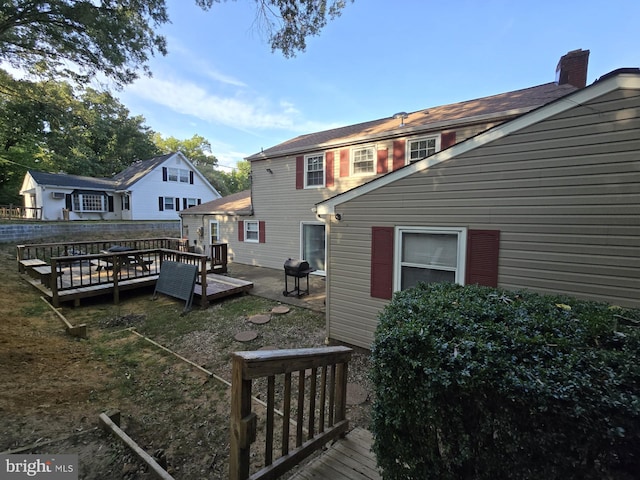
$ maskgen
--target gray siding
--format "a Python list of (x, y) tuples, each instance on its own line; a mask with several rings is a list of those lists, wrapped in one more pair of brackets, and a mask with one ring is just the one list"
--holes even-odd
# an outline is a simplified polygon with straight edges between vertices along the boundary
[(579, 106), (433, 167), (382, 187), (336, 207), (343, 220), (331, 224), (327, 312), (331, 338), (364, 347), (370, 347), (377, 322), (377, 313), (387, 302), (369, 297), (371, 226), (449, 226), (501, 230), (498, 286), (509, 289), (529, 289), (540, 292), (561, 293), (627, 306), (640, 307), (640, 96), (637, 91), (619, 90), (584, 105)]

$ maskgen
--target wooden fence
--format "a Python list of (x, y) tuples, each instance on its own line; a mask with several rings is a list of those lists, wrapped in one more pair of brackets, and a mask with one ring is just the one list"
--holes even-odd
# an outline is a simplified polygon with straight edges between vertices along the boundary
[[(344, 435), (348, 429), (348, 422), (346, 418), (346, 394), (348, 363), (353, 352), (350, 348), (340, 346), (336, 347), (283, 350), (235, 352), (232, 356), (232, 392), (229, 479), (234, 480), (261, 480), (277, 478), (330, 441)], [(266, 413), (259, 426), (258, 415), (252, 411), (252, 382), (266, 379)], [(251, 475), (251, 444), (255, 442), (259, 430), (265, 434), (264, 467)], [(276, 396), (282, 401), (280, 435), (275, 435)], [(297, 375), (297, 391), (292, 392), (292, 373)], [(278, 445), (281, 455), (275, 460), (273, 454)], [(289, 432), (292, 423), (295, 427), (295, 432)], [(295, 448), (290, 448), (291, 440), (295, 442)]]

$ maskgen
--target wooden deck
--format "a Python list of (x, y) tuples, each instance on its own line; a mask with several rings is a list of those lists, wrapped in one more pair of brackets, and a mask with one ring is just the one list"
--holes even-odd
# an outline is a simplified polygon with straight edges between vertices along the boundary
[(324, 452), (305, 465), (300, 466), (298, 470), (291, 476), (289, 480), (381, 480), (382, 476), (377, 467), (375, 457), (371, 450), (373, 438), (370, 432), (361, 428), (355, 428), (343, 439), (336, 441)]
[[(246, 292), (253, 288), (253, 283), (248, 281), (233, 278), (218, 274), (208, 273), (206, 295), (209, 302), (230, 296)], [(108, 282), (65, 289), (58, 292), (58, 302), (65, 302), (73, 301), (77, 306), (80, 299), (102, 295), (115, 295), (114, 282)], [(93, 264), (81, 264), (67, 267), (62, 277), (63, 284), (68, 287), (70, 278), (112, 275), (109, 270), (103, 271)], [(34, 266), (25, 265), (25, 273), (21, 275), (30, 284), (42, 292), (45, 297), (52, 301), (53, 293), (45, 278), (34, 271)], [(154, 286), (159, 276), (155, 275), (129, 278), (118, 282), (117, 290), (122, 291), (145, 288)], [(194, 291), (194, 296), (200, 298), (202, 294), (202, 286), (199, 282), (195, 284)]]

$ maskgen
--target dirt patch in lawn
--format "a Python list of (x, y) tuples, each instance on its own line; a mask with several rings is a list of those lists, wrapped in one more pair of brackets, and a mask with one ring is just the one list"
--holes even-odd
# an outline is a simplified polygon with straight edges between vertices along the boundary
[[(80, 479), (143, 479), (152, 477), (132, 453), (99, 427), (99, 413), (112, 410), (121, 411), (121, 428), (145, 450), (158, 459), (176, 479), (228, 478), (230, 392), (228, 386), (128, 330), (133, 327), (142, 335), (174, 351), (222, 378), (230, 381), (230, 353), (239, 350), (253, 350), (269, 345), (285, 348), (322, 347), (325, 338), (324, 315), (292, 306), (288, 314), (274, 315), (268, 323), (256, 324), (250, 321), (250, 316), (267, 313), (279, 303), (253, 296), (235, 297), (181, 316), (183, 303), (165, 296), (151, 302), (151, 290), (125, 294), (118, 305), (113, 305), (110, 298), (96, 298), (77, 308), (65, 306), (59, 310), (73, 325), (87, 323), (89, 338), (82, 340), (67, 335), (60, 320), (35, 289), (24, 281), (17, 272), (14, 246), (4, 244), (0, 249), (0, 356), (1, 374), (0, 417), (0, 452), (61, 454), (74, 453), (79, 455)], [(368, 356), (357, 351), (349, 367), (349, 380), (370, 391), (367, 378)], [(370, 402), (369, 398), (361, 404), (350, 406), (348, 416), (353, 425), (368, 427)], [(244, 343), (234, 340), (235, 334), (245, 330), (257, 330), (257, 339)], [(254, 456), (254, 466), (260, 466), (261, 455)]]

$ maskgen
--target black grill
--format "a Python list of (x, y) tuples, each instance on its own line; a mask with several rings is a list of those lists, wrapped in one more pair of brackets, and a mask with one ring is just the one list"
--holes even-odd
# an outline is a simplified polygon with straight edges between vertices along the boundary
[(308, 262), (303, 260), (295, 260), (291, 258), (285, 261), (284, 266), (285, 274), (289, 276), (293, 276), (299, 278), (305, 276), (309, 273), (308, 270), (310, 270)]
[[(303, 260), (296, 260), (289, 258), (284, 262), (285, 280), (285, 289), (283, 292), (284, 297), (293, 294), (299, 297), (306, 294), (309, 294), (309, 274), (315, 270), (311, 269), (308, 262)], [(294, 287), (292, 290), (288, 290), (288, 276), (294, 277)], [(306, 278), (306, 290), (300, 290), (300, 278)]]

